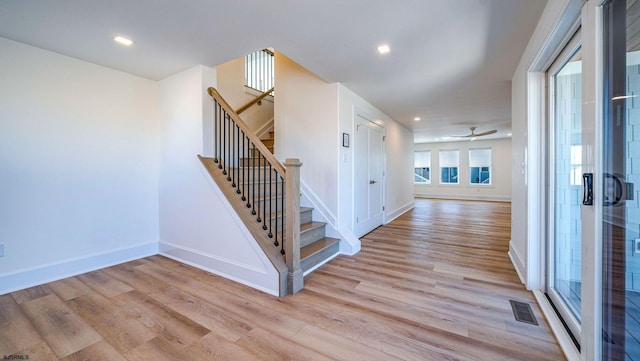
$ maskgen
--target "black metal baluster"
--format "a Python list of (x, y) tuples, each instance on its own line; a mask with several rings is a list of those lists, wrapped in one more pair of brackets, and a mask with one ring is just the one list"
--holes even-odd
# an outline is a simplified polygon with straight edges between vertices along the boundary
[(218, 111), (216, 117), (217, 117), (216, 121), (218, 129), (218, 138), (216, 141), (217, 145), (216, 143), (218, 154), (218, 168), (221, 169), (223, 168), (222, 161), (222, 140), (223, 136), (222, 131), (223, 124), (222, 126), (221, 110), (220, 105), (218, 102), (217, 105)]
[(252, 198), (252, 215), (256, 215), (255, 201), (256, 189), (256, 175), (255, 162), (256, 158), (254, 153), (255, 151), (255, 143), (253, 143), (252, 146)]
[(227, 121), (226, 110), (225, 112), (223, 108), (222, 113), (222, 126), (223, 130), (222, 139), (222, 155), (221, 164), (222, 162), (223, 175), (227, 175), (227, 171), (226, 168), (227, 164), (226, 159), (227, 130), (226, 123), (227, 125)]
[(251, 161), (252, 163), (251, 153), (250, 149), (251, 141), (249, 137), (247, 137), (247, 147), (246, 149), (248, 157), (247, 160), (248, 161), (246, 169), (246, 199), (247, 203), (246, 204), (247, 208), (251, 208), (251, 183), (249, 183), (251, 180)]
[(279, 218), (278, 216), (279, 210), (277, 205), (278, 193), (278, 173), (276, 173), (274, 188), (275, 194), (276, 204), (276, 208), (274, 212), (272, 213), (275, 215), (275, 219), (272, 219), (271, 222), (275, 222), (275, 234), (270, 233), (270, 237), (274, 235), (274, 246), (278, 247), (279, 246), (278, 237), (278, 223), (279, 225), (278, 217), (282, 222), (284, 215), (284, 213), (280, 212), (280, 216)]
[(236, 184), (237, 188), (236, 190), (236, 194), (242, 194), (241, 189), (240, 184), (241, 186), (240, 177), (241, 172), (240, 165), (240, 136), (241, 130), (239, 126), (240, 125), (236, 125), (237, 129), (237, 133), (236, 136), (237, 140), (236, 153), (236, 157), (237, 161), (236, 166)]
[(268, 165), (266, 158), (266, 157), (263, 153), (264, 165), (264, 179), (263, 186), (264, 192), (263, 213), (263, 227), (262, 225), (263, 230), (267, 230), (266, 219), (267, 199), (269, 202), (269, 208), (271, 208), (271, 197), (267, 195), (267, 181), (268, 181), (266, 172), (271, 170), (270, 169), (270, 165)]
[[(265, 208), (264, 207), (264, 199), (261, 199), (261, 188), (259, 182), (257, 188), (258, 192), (257, 196), (259, 203), (257, 209), (257, 223), (261, 223), (262, 220), (260, 216), (260, 210)], [(262, 171), (261, 170), (262, 166), (261, 165), (261, 157), (258, 157), (258, 179), (255, 181), (262, 181), (261, 176)]]
[(236, 186), (236, 171), (237, 165), (235, 162), (237, 156), (236, 153), (236, 135), (235, 137), (237, 127), (234, 120), (231, 118), (231, 128), (232, 126), (230, 137), (231, 135), (231, 150), (230, 154), (231, 158), (231, 164), (232, 168), (230, 170), (232, 184), (231, 184), (234, 189)]
[[(277, 205), (277, 198), (274, 198), (273, 194), (272, 193), (272, 179), (273, 167), (270, 163), (269, 165), (269, 181), (268, 185), (269, 189), (269, 211), (270, 215), (275, 211), (273, 210), (278, 208), (277, 207), (273, 207), (273, 203), (274, 199)], [(268, 235), (271, 239), (273, 237), (272, 230), (272, 220), (270, 216), (268, 224), (269, 231)], [(267, 230), (267, 228), (266, 224), (263, 228), (263, 229)]]
[(241, 199), (243, 202), (247, 200), (246, 193), (246, 183), (247, 179), (245, 176), (245, 170), (247, 167), (246, 161), (249, 159), (246, 156), (246, 142), (245, 144), (246, 136), (243, 130), (242, 133), (242, 151), (243, 159), (242, 166), (240, 183), (242, 184), (242, 195)]
[(214, 124), (214, 142), (215, 142), (213, 147), (214, 153), (214, 161), (215, 163), (219, 163), (218, 156), (218, 147), (217, 149), (218, 141), (217, 123), (218, 121), (218, 104), (216, 100), (214, 98), (214, 120), (213, 118)]
[(232, 170), (231, 168), (232, 164), (231, 163), (231, 159), (232, 155), (231, 154), (232, 148), (231, 144), (232, 136), (231, 137), (232, 129), (232, 120), (230, 116), (226, 113), (226, 129), (227, 127), (226, 140), (227, 138), (226, 145), (227, 145), (225, 162), (227, 173), (227, 181), (232, 181), (231, 174)]
[[(269, 226), (269, 231), (268, 236), (269, 238), (273, 238), (273, 229), (272, 225), (274, 221), (273, 217), (270, 215), (275, 215), (276, 218), (277, 216), (277, 190), (275, 193), (275, 198), (273, 192), (272, 176), (273, 170), (272, 168), (269, 175), (270, 181), (269, 179), (270, 200), (270, 206), (269, 213), (270, 211)], [(275, 201), (275, 206), (274, 208), (271, 204), (272, 201)], [(277, 227), (276, 229), (276, 234), (277, 232)]]
[(247, 207), (249, 207), (250, 189), (250, 183), (249, 185), (250, 177), (250, 169), (249, 165), (250, 159), (250, 140), (248, 136), (246, 138), (246, 146), (244, 151), (245, 153), (245, 158), (247, 159), (247, 163), (245, 167), (246, 175), (244, 184), (245, 186), (245, 192), (247, 204)]

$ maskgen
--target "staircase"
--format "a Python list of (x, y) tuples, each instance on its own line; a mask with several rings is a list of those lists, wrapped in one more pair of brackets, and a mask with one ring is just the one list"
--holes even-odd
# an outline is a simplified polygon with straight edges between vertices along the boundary
[(215, 132), (214, 158), (199, 157), (202, 163), (280, 274), (280, 295), (298, 292), (303, 286), (303, 276), (335, 257), (339, 251), (339, 239), (326, 237), (326, 223), (313, 221), (313, 208), (300, 207), (299, 172), (300, 162), (296, 159), (288, 159), (283, 166), (273, 155), (274, 133), (270, 132), (268, 137), (263, 140), (257, 138), (217, 92), (214, 88), (209, 88), (209, 94), (214, 98), (215, 114), (214, 124)]
[[(318, 267), (335, 256), (339, 251), (339, 239), (326, 237), (326, 222), (313, 222), (312, 217), (313, 208), (307, 207), (300, 207), (300, 254), (302, 271), (306, 274)], [(270, 130), (266, 136), (259, 139), (272, 154), (274, 150), (275, 132)], [(241, 158), (240, 165), (246, 166), (256, 159), (246, 158)], [(270, 215), (272, 217), (280, 217), (282, 213)], [(284, 224), (281, 222), (274, 222), (278, 224)], [(273, 187), (265, 187), (269, 190)]]

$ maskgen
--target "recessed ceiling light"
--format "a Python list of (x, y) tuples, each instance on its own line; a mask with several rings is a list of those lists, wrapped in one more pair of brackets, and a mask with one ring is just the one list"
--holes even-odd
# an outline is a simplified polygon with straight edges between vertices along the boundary
[(416, 117), (415, 116), (414, 121), (419, 121), (422, 119), (420, 117)]
[(122, 36), (116, 36), (112, 39), (116, 42), (122, 45), (129, 46), (133, 45), (134, 43), (133, 41), (129, 39)]
[(512, 133), (508, 133), (508, 137), (511, 137), (512, 135)]
[(385, 54), (390, 52), (390, 49), (388, 45), (386, 44), (384, 44), (379, 46), (378, 45), (377, 49), (380, 54)]

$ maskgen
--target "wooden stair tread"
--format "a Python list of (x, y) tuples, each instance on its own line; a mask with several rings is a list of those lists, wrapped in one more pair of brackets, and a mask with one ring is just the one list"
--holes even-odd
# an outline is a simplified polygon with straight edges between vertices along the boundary
[[(312, 222), (305, 223), (300, 225), (300, 232), (301, 236), (305, 233), (324, 226), (328, 223), (324, 222), (316, 222), (312, 221)], [(286, 238), (286, 232), (279, 232), (279, 236)]]
[(339, 242), (339, 239), (332, 238), (328, 237), (325, 237), (310, 244), (300, 249), (300, 256), (301, 260), (309, 257)]
[(308, 223), (302, 224), (300, 226), (300, 232), (303, 233), (310, 230), (321, 227), (327, 224), (325, 223), (327, 222), (315, 222), (313, 221)]

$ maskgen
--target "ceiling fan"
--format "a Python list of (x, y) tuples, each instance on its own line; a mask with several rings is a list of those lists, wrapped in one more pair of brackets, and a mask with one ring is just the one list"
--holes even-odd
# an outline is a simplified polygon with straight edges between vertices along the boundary
[(452, 136), (455, 138), (468, 138), (479, 137), (488, 135), (493, 134), (497, 132), (497, 130), (490, 130), (485, 132), (479, 133), (475, 133), (476, 127), (471, 127), (469, 128), (471, 132), (471, 133), (467, 135), (459, 136)]

